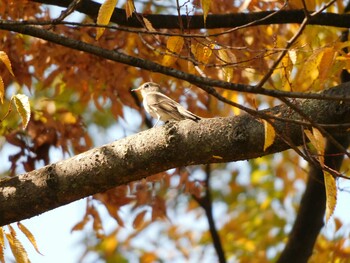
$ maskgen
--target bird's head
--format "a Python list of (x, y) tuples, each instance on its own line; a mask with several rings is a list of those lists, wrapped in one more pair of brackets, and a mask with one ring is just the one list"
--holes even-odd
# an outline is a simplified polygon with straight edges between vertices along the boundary
[(132, 90), (133, 91), (142, 91), (140, 92), (145, 93), (147, 94), (149, 92), (159, 92), (160, 90), (160, 86), (158, 84), (151, 82), (147, 82), (141, 85), (141, 86), (137, 88)]

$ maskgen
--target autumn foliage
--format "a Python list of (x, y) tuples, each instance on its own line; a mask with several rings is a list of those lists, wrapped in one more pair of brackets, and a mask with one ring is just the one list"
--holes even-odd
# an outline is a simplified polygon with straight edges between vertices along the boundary
[[(323, 12), (344, 15), (347, 1), (215, 1), (128, 1), (103, 0), (93, 15), (84, 13), (83, 7), (92, 1), (68, 1), (0, 0), (0, 112), (2, 145), (16, 147), (17, 153), (7, 156), (11, 168), (2, 171), (0, 179), (4, 180), (51, 163), (51, 149), (59, 149), (63, 156), (74, 156), (107, 142), (104, 138), (111, 133), (114, 140), (152, 127), (152, 121), (142, 107), (142, 98), (130, 91), (146, 81), (158, 82), (163, 88), (163, 92), (202, 118), (225, 117), (248, 113), (256, 117), (257, 125), (264, 126), (263, 151), (267, 150), (277, 138), (288, 137), (288, 131), (281, 135), (275, 131), (274, 123), (280, 116), (265, 118), (258, 111), (283, 103), (290, 107), (291, 112), (297, 111), (300, 104), (296, 97), (288, 97), (289, 93), (317, 94), (342, 83), (341, 75), (350, 71), (349, 41), (344, 28), (309, 24), (312, 19)], [(73, 231), (88, 231), (93, 234), (85, 253), (97, 253), (101, 259), (110, 262), (126, 262), (132, 254), (142, 262), (174, 261), (199, 262), (205, 259), (214, 261), (261, 262), (276, 261), (283, 250), (297, 214), (301, 198), (312, 166), (316, 166), (323, 173), (318, 181), (326, 191), (326, 222), (334, 233), (327, 235), (321, 231), (314, 246), (310, 262), (345, 262), (350, 255), (349, 239), (344, 230), (345, 222), (333, 215), (337, 200), (337, 188), (348, 179), (348, 158), (344, 159), (341, 169), (332, 168), (326, 163), (328, 134), (323, 126), (301, 115), (305, 131), (301, 148), (285, 139), (291, 150), (242, 162), (212, 164), (205, 159), (202, 166), (179, 167), (87, 197), (85, 216), (74, 226)], [(271, 11), (266, 17), (297, 10), (306, 15), (299, 24), (281, 20), (264, 24), (264, 18), (233, 27), (213, 28), (211, 16)], [(17, 260), (27, 260), (25, 249), (16, 238), (15, 229), (11, 225), (0, 229), (0, 262), (4, 262), (3, 249), (6, 238)], [(207, 78), (243, 87), (242, 93), (236, 88), (217, 88), (204, 83)], [(102, 51), (111, 51), (129, 56), (127, 63), (118, 63), (106, 57)], [(153, 15), (163, 14), (177, 20), (177, 28), (155, 26), (164, 18)], [(39, 251), (33, 234), (20, 223), (18, 227)], [(194, 16), (200, 16), (204, 26), (199, 28), (189, 23)], [(112, 16), (113, 12), (122, 12), (125, 25), (118, 24), (118, 17)], [(37, 28), (43, 36), (57, 37), (57, 41), (49, 41), (47, 37), (34, 37)], [(53, 13), (51, 8), (56, 5), (64, 6), (62, 13)], [(106, 230), (105, 222), (113, 219), (113, 229)], [(145, 240), (148, 246), (135, 245), (135, 240)], [(173, 69), (183, 72), (183, 77), (174, 77)], [(72, 40), (71, 44), (61, 42), (59, 36)], [(93, 52), (86, 51), (92, 46), (101, 48)], [(264, 96), (270, 91), (283, 95)], [(336, 156), (344, 155), (344, 151), (337, 150)], [(194, 77), (202, 77), (203, 83), (199, 83)], [(220, 156), (213, 154), (213, 159), (220, 160)], [(19, 34), (21, 27), (29, 27)], [(14, 25), (16, 29), (5, 29)]]

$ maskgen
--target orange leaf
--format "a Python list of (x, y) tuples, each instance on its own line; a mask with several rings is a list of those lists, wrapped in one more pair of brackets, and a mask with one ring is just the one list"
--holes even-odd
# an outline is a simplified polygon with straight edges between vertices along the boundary
[[(118, 0), (105, 0), (103, 4), (101, 6), (99, 10), (97, 20), (97, 24), (102, 25), (108, 25), (109, 22), (114, 10)], [(105, 29), (106, 28), (97, 28), (96, 40), (98, 40), (102, 35)]]
[(133, 227), (137, 229), (138, 228), (144, 223), (144, 218), (147, 212), (145, 209), (144, 211), (140, 212), (135, 218), (133, 222)]

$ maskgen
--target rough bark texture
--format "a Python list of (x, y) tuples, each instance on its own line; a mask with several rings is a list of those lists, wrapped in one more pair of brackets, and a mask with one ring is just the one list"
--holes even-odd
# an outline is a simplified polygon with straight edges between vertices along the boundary
[[(196, 123), (189, 120), (168, 124), (164, 126), (151, 129), (86, 152), (71, 158), (5, 181), (0, 182), (0, 225), (5, 225), (17, 221), (22, 220), (90, 195), (133, 181), (138, 180), (150, 175), (172, 168), (186, 165), (225, 162), (250, 159), (285, 150), (290, 147), (278, 136), (274, 144), (263, 152), (264, 130), (262, 123), (253, 116), (245, 114), (240, 116), (223, 118), (204, 119)], [(350, 104), (333, 101), (306, 100), (294, 102), (316, 123), (335, 124), (350, 122)], [(298, 125), (279, 121), (274, 122), (277, 133), (287, 136), (294, 145), (302, 145), (302, 127)], [(264, 113), (297, 120), (301, 119), (291, 109), (283, 105), (264, 111)], [(331, 94), (345, 94), (350, 88), (350, 82), (327, 91)], [(340, 127), (331, 132), (344, 133), (346, 127)]]

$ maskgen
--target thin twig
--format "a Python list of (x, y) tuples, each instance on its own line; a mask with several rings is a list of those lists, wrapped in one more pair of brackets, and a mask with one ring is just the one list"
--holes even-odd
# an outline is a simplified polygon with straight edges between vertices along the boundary
[(221, 240), (218, 232), (215, 225), (215, 221), (213, 215), (212, 196), (211, 198), (210, 181), (211, 167), (209, 163), (205, 168), (206, 173), (206, 177), (205, 181), (206, 187), (205, 194), (203, 197), (199, 198), (193, 195), (194, 200), (196, 200), (199, 205), (203, 208), (206, 214), (208, 221), (209, 229), (213, 242), (214, 247), (218, 256), (219, 262), (222, 263), (226, 263), (225, 253), (223, 249)]

